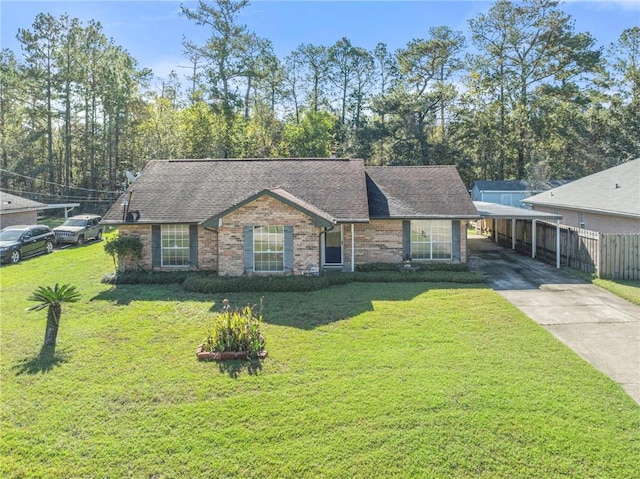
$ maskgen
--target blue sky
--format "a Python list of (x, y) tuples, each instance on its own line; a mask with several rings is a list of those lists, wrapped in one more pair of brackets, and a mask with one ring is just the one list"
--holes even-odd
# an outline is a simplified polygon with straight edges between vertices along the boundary
[[(239, 20), (260, 36), (270, 38), (278, 55), (281, 59), (303, 42), (329, 46), (345, 35), (355, 45), (372, 50), (378, 42), (385, 42), (391, 51), (404, 47), (412, 38), (426, 38), (430, 26), (446, 25), (455, 30), (467, 31), (467, 20), (489, 9), (493, 2), (472, 0), (464, 1), (430, 0), (416, 1), (291, 1), (255, 0), (243, 12)], [(181, 3), (194, 8), (197, 3), (190, 1), (127, 0), (93, 1), (89, 0), (61, 1), (0, 0), (0, 46), (19, 53), (19, 45), (15, 38), (18, 28), (30, 28), (39, 12), (48, 12), (56, 16), (66, 13), (85, 22), (94, 18), (102, 23), (105, 34), (130, 52), (138, 61), (140, 66), (151, 68), (158, 77), (165, 77), (172, 69), (183, 75), (187, 71), (178, 67), (189, 64), (182, 56), (182, 36), (199, 43), (206, 39), (208, 31), (179, 15)], [(624, 29), (640, 25), (640, 0), (575, 0), (564, 3), (562, 8), (574, 18), (576, 32), (590, 32), (602, 47), (617, 39)]]

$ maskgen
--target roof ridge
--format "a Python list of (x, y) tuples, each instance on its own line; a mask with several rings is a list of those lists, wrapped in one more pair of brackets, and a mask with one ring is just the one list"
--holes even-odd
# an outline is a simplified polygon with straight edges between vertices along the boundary
[(456, 168), (456, 165), (449, 165), (365, 165), (365, 168), (421, 168), (448, 168), (452, 167)]
[(165, 161), (170, 163), (189, 162), (242, 162), (261, 162), (282, 161), (286, 162), (291, 161), (304, 161), (327, 162), (338, 162), (363, 161), (358, 158), (320, 158), (311, 157), (307, 158), (213, 158), (191, 159), (150, 160), (152, 161), (161, 162)]

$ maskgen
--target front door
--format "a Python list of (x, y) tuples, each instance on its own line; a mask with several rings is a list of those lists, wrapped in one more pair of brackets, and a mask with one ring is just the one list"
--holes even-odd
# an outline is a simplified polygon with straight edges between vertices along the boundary
[(335, 265), (342, 265), (342, 226), (336, 226), (333, 230), (327, 231), (324, 236), (324, 264), (328, 266)]

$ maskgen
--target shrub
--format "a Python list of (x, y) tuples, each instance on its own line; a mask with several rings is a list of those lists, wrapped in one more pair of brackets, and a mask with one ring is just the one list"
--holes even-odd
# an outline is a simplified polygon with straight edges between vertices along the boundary
[(221, 277), (212, 272), (179, 271), (171, 272), (164, 271), (126, 270), (103, 276), (102, 282), (110, 284), (182, 284), (183, 289), (189, 292), (208, 294), (227, 293), (264, 292), (308, 292), (353, 282), (445, 282), (470, 284), (485, 282), (482, 274), (469, 272), (466, 265), (444, 264), (422, 265), (417, 271), (403, 271), (393, 264), (385, 263), (373, 263), (368, 265), (361, 265), (356, 273), (346, 273), (335, 271), (324, 272), (319, 276), (259, 276)]
[(204, 276), (200, 273), (187, 271), (163, 271), (129, 270), (119, 271), (113, 274), (106, 274), (103, 278), (101, 283), (112, 284), (182, 284), (188, 278), (194, 276)]
[(310, 277), (304, 276), (265, 276), (243, 277), (225, 277), (194, 275), (188, 276), (182, 285), (185, 290), (190, 292), (210, 294), (223, 293), (256, 292), (306, 292), (318, 290), (332, 286), (347, 284), (353, 282), (445, 282), (471, 284), (484, 282), (484, 278), (481, 274), (464, 271), (430, 271), (426, 270), (410, 271), (401, 271), (395, 268), (391, 270), (383, 270), (368, 272), (345, 273), (339, 272), (326, 272), (319, 276)]
[(118, 235), (108, 239), (104, 246), (105, 252), (112, 257), (116, 273), (125, 270), (128, 262), (134, 263), (137, 265), (142, 257), (143, 244), (139, 237), (135, 236), (122, 236)]
[(482, 283), (485, 281), (483, 276), (479, 273), (447, 271), (424, 271), (423, 270), (406, 272), (400, 271), (383, 271), (363, 273), (354, 273), (354, 277), (353, 281), (358, 282), (440, 282), (471, 284)]
[(263, 301), (261, 298), (259, 307), (247, 305), (241, 308), (231, 308), (225, 299), (225, 308), (216, 318), (203, 344), (203, 351), (210, 352), (223, 352), (228, 351), (247, 352), (250, 358), (256, 358), (259, 352), (264, 350), (266, 342), (260, 331), (262, 320)]
[[(468, 266), (463, 263), (422, 263), (415, 261), (411, 263), (413, 267), (417, 266), (419, 271), (449, 271), (464, 272), (468, 271)], [(394, 263), (366, 263), (368, 264), (356, 265), (356, 272), (397, 271), (399, 270), (399, 266)]]

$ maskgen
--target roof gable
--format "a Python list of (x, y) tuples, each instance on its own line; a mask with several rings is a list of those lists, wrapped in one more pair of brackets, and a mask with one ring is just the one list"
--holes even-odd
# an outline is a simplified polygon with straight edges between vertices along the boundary
[(288, 205), (314, 219), (314, 225), (324, 227), (330, 227), (334, 225), (335, 221), (331, 216), (305, 201), (300, 199), (280, 188), (274, 189), (266, 189), (248, 197), (237, 204), (232, 206), (224, 211), (208, 219), (201, 224), (206, 227), (217, 227), (221, 219), (232, 212), (237, 210), (250, 203), (266, 195), (270, 196)]
[(370, 218), (475, 218), (479, 217), (476, 209), (455, 167), (451, 166), (385, 166), (381, 167), (366, 167), (369, 208)]
[(587, 176), (546, 192), (530, 197), (523, 201), (528, 204), (554, 207), (633, 217), (640, 217), (640, 158), (639, 158), (591, 175)]

